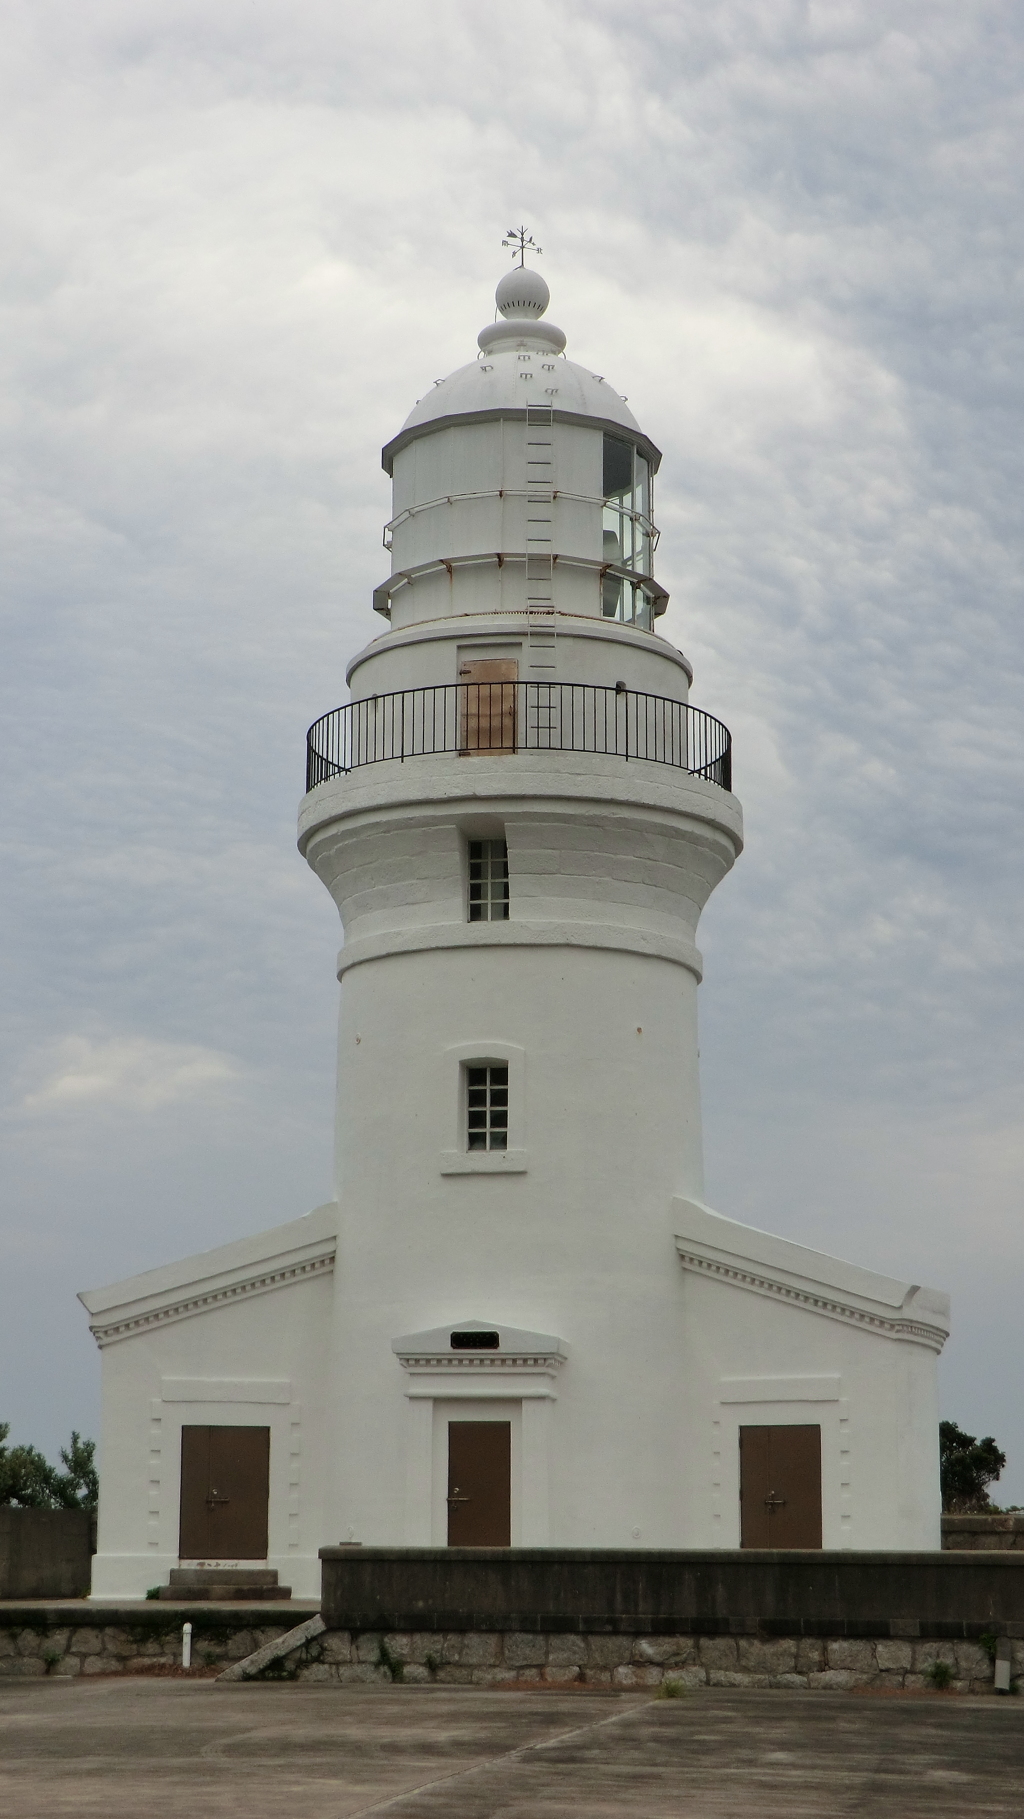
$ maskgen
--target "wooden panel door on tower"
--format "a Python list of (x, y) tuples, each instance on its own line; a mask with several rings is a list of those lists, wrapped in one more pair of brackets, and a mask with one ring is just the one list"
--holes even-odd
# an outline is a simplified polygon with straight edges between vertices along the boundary
[(268, 1552), (269, 1471), (270, 1428), (252, 1426), (183, 1426), (181, 1434), (181, 1473), (179, 1558), (190, 1560), (266, 1559)]
[(507, 1421), (449, 1421), (448, 1525), (448, 1546), (507, 1547), (511, 1545), (511, 1424)]
[(484, 752), (515, 752), (517, 743), (518, 697), (518, 661), (514, 659), (481, 659), (460, 663), (458, 697), (459, 723), (459, 749), (461, 756)]
[(819, 1549), (822, 1545), (821, 1482), (821, 1431), (818, 1425), (742, 1426), (739, 1431), (740, 1463), (741, 1548), (798, 1549)]

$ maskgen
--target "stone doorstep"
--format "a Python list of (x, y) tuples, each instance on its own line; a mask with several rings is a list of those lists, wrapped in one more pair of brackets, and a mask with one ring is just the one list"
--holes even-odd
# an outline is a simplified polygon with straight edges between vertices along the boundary
[(270, 1602), (279, 1602), (291, 1599), (291, 1588), (273, 1585), (229, 1584), (172, 1585), (159, 1587), (158, 1602), (235, 1602), (247, 1603), (259, 1601)]
[(220, 1585), (253, 1588), (278, 1586), (279, 1576), (277, 1569), (247, 1567), (241, 1568), (180, 1567), (169, 1569), (169, 1585), (187, 1588)]

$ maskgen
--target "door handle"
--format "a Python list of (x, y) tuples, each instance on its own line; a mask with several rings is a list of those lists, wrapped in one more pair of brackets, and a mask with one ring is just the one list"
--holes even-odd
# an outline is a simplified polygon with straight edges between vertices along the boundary
[(212, 1508), (230, 1503), (230, 1499), (226, 1497), (222, 1497), (215, 1489), (211, 1488), (205, 1500), (208, 1508)]
[(764, 1507), (768, 1510), (769, 1514), (774, 1513), (775, 1510), (786, 1506), (786, 1499), (777, 1497), (776, 1493), (770, 1491), (769, 1494), (764, 1500)]
[(459, 1488), (457, 1484), (445, 1499), (449, 1506), (466, 1503), (472, 1499), (468, 1496), (460, 1495)]

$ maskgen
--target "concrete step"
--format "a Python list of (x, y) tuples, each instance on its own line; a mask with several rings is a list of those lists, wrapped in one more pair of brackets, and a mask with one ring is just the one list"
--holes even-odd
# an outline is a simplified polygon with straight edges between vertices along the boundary
[(273, 1601), (291, 1599), (291, 1588), (279, 1586), (277, 1570), (273, 1569), (247, 1568), (179, 1568), (169, 1570), (169, 1584), (160, 1588), (159, 1599), (171, 1601)]

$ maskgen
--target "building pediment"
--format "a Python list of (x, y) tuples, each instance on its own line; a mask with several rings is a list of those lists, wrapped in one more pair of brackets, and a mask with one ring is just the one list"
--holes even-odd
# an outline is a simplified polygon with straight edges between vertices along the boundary
[(454, 1322), (446, 1326), (393, 1339), (392, 1348), (404, 1369), (413, 1373), (430, 1372), (472, 1373), (502, 1371), (533, 1371), (551, 1375), (561, 1367), (569, 1353), (567, 1343), (559, 1337), (472, 1318)]
[(90, 1329), (101, 1347), (149, 1329), (202, 1314), (247, 1296), (268, 1293), (334, 1270), (338, 1209), (333, 1201), (298, 1220), (95, 1290), (80, 1292), (79, 1297), (90, 1315)]
[(676, 1248), (683, 1269), (752, 1293), (773, 1298), (829, 1319), (861, 1327), (880, 1336), (920, 1344), (940, 1352), (950, 1329), (949, 1297), (940, 1291), (887, 1277), (726, 1218), (697, 1202), (677, 1197), (672, 1203)]

